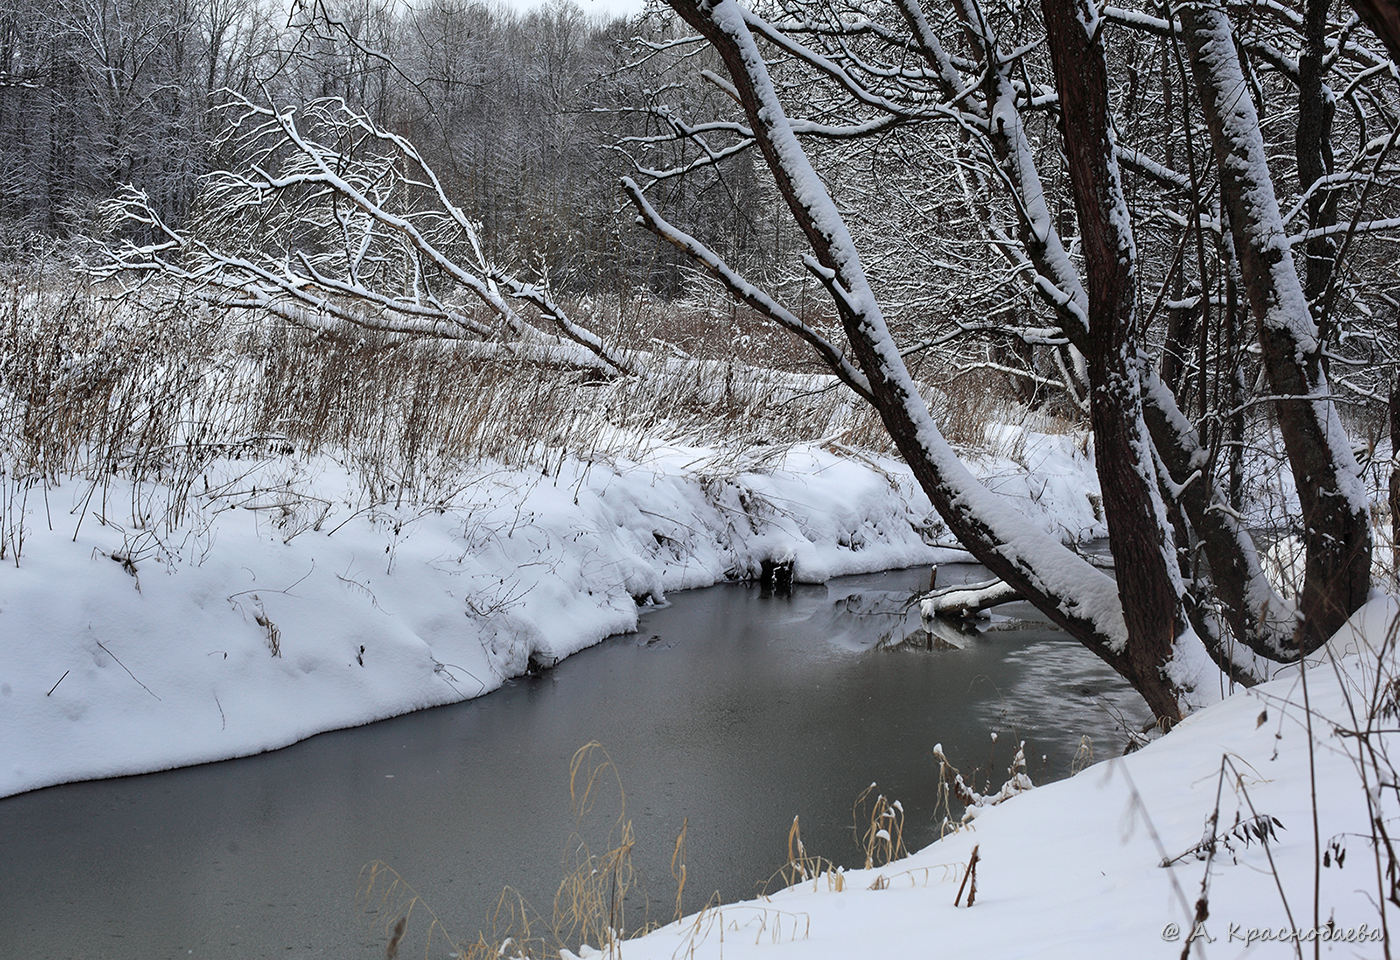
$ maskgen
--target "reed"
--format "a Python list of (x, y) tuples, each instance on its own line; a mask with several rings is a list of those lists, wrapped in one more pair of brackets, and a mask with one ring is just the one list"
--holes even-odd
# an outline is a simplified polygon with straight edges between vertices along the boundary
[[(380, 922), (387, 939), (386, 956), (392, 958), (407, 939), (422, 940), (425, 957), (436, 951), (467, 960), (495, 960), (500, 957), (540, 958), (565, 956), (587, 944), (615, 958), (624, 940), (647, 933), (661, 924), (649, 914), (651, 904), (632, 860), (639, 844), (626, 810), (626, 793), (615, 765), (603, 745), (591, 741), (574, 752), (569, 769), (569, 794), (575, 825), (564, 849), (562, 877), (547, 914), (512, 887), (502, 889), (487, 924), (471, 941), (456, 940), (440, 917), (393, 868), (377, 861), (363, 869), (360, 880), (360, 905)], [(682, 901), (686, 886), (685, 854), (688, 823), (684, 822), (672, 848), (671, 871), (675, 884), (674, 921), (684, 916)], [(589, 839), (600, 819), (604, 825), (601, 839)], [(711, 910), (718, 902), (716, 894), (705, 906)]]
[[(353, 472), (370, 503), (442, 505), (459, 489), (470, 468), (485, 463), (557, 476), (564, 461), (644, 461), (658, 445), (694, 445), (713, 450), (715, 477), (778, 464), (794, 443), (818, 444), (843, 453), (892, 450), (877, 416), (785, 343), (766, 340), (735, 358), (733, 331), (700, 322), (693, 305), (648, 302), (652, 333), (631, 322), (617, 325), (620, 346), (637, 359), (637, 374), (615, 377), (523, 360), (504, 345), (408, 339), (356, 328), (308, 330), (268, 316), (222, 310), (169, 289), (149, 287), (130, 295), (61, 272), (10, 270), (0, 301), (0, 547), (9, 560), (23, 548), (18, 508), (64, 479), (87, 483), (82, 512), (132, 531), (132, 554), (155, 553), (201, 502), (211, 463), (331, 456)], [(1019, 416), (992, 379), (962, 379), (940, 394), (955, 435), (985, 436), (987, 423), (967, 418)], [(288, 489), (280, 503), (261, 505), (294, 535), (324, 519), (326, 505)], [(694, 352), (682, 352), (656, 336), (683, 332)], [(117, 477), (131, 480), (129, 500), (112, 497)], [(596, 302), (589, 311), (614, 309)]]
[(853, 826), (864, 855), (864, 865), (866, 869), (885, 865), (909, 855), (903, 841), (904, 811), (901, 802), (888, 800), (883, 794), (876, 794), (874, 800), (870, 801), (870, 795), (876, 790), (877, 784), (872, 783), (857, 796), (852, 808)]
[(811, 882), (815, 891), (820, 882), (825, 880), (828, 891), (840, 892), (845, 889), (844, 872), (833, 862), (823, 857), (808, 854), (800, 833), (800, 818), (795, 816), (787, 836), (787, 863), (768, 882), (781, 878), (783, 887), (789, 887), (805, 882)]

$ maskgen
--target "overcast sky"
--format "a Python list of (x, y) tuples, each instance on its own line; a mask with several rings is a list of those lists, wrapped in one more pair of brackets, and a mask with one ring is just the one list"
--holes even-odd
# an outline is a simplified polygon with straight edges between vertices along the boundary
[[(640, 12), (644, 5), (644, 0), (574, 0), (586, 14), (622, 15)], [(524, 10), (543, 5), (549, 0), (501, 0), (505, 5)]]

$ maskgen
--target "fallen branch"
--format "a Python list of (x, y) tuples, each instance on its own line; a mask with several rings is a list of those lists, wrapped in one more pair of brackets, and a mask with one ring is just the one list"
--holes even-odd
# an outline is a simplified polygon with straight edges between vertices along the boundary
[(926, 595), (920, 602), (921, 614), (926, 621), (937, 618), (950, 619), (971, 619), (981, 616), (984, 611), (996, 606), (1021, 599), (1020, 593), (999, 578), (987, 581), (943, 588)]

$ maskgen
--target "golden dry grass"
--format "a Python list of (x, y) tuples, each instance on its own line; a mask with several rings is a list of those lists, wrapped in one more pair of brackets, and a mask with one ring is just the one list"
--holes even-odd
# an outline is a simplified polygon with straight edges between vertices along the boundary
[[(392, 959), (406, 942), (421, 943), (424, 956), (447, 955), (468, 960), (493, 960), (500, 957), (542, 958), (559, 956), (561, 950), (576, 950), (584, 943), (615, 957), (622, 941), (656, 928), (660, 922), (650, 915), (650, 900), (641, 886), (633, 861), (638, 842), (626, 809), (626, 794), (615, 764), (601, 743), (589, 742), (574, 752), (569, 768), (569, 792), (575, 827), (565, 845), (561, 879), (547, 915), (510, 886), (501, 891), (487, 925), (472, 941), (456, 940), (440, 917), (395, 869), (377, 860), (363, 869), (360, 880), (360, 905), (378, 920), (387, 941), (386, 956)], [(680, 921), (686, 880), (685, 849), (688, 826), (684, 822), (672, 848), (671, 871), (675, 887), (673, 920)], [(601, 837), (590, 840), (601, 823)], [(629, 913), (640, 910), (641, 916), (629, 919)]]

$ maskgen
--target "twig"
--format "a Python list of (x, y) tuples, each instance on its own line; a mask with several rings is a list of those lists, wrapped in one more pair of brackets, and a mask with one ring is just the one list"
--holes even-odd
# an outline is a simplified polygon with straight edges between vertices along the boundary
[(976, 882), (975, 878), (976, 866), (979, 860), (979, 845), (974, 845), (962, 882), (959, 887), (954, 906), (959, 906), (964, 890), (971, 879), (971, 886), (968, 892), (968, 900), (967, 905), (970, 909), (974, 902), (976, 891)]
[(315, 564), (314, 557), (307, 572), (287, 587), (281, 589), (251, 588), (231, 594), (225, 599), (231, 603), (235, 598), (247, 594), (254, 594), (263, 592), (276, 593), (292, 596), (291, 591), (311, 576), (314, 571)]
[(105, 652), (136, 682), (149, 694), (160, 702), (161, 698), (152, 691), (131, 672), (103, 643), (94, 636), (94, 640), (101, 649)]

